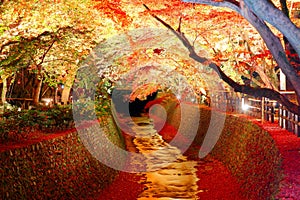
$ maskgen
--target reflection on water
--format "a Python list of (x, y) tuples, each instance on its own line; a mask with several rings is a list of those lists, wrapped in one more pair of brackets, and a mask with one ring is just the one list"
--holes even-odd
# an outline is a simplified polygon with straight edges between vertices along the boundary
[[(144, 157), (144, 159), (141, 164), (147, 168), (147, 172), (142, 172), (142, 182), (145, 186), (144, 190), (140, 195), (138, 199), (140, 200), (153, 199), (193, 199), (193, 200), (197, 199), (197, 193), (199, 190), (197, 184), (198, 179), (196, 173), (196, 169), (197, 161), (188, 161), (186, 157), (182, 155), (181, 151), (177, 148), (166, 143), (153, 127), (151, 119), (144, 117), (133, 118), (134, 123), (130, 124), (132, 129), (136, 135), (134, 141), (133, 141), (139, 151)], [(140, 160), (135, 162), (141, 162)]]

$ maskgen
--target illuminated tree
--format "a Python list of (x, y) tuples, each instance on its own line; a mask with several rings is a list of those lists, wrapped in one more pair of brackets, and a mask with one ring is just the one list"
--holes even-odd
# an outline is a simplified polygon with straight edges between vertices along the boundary
[[(191, 3), (184, 3), (179, 0), (168, 2), (150, 0), (146, 2), (122, 0), (115, 1), (111, 0), (100, 1), (96, 0), (60, 1), (23, 1), (3, 1), (1, 5), (2, 20), (0, 24), (1, 49), (0, 72), (3, 88), (2, 97), (4, 97), (6, 80), (13, 80), (17, 72), (22, 68), (34, 75), (34, 99), (37, 104), (40, 91), (40, 86), (42, 82), (54, 87), (61, 83), (65, 85), (62, 96), (67, 98), (79, 65), (97, 44), (112, 46), (116, 47), (124, 41), (117, 43), (107, 40), (115, 35), (125, 35), (131, 49), (125, 48), (116, 49), (110, 53), (101, 51), (109, 62), (102, 64), (106, 66), (97, 66), (101, 74), (110, 81), (115, 82), (119, 80), (123, 74), (133, 70), (148, 66), (151, 60), (155, 60), (187, 78), (195, 91), (205, 84), (205, 77), (200, 77), (198, 72), (207, 73), (200, 67), (207, 66), (219, 73), (221, 79), (225, 81), (235, 91), (260, 97), (264, 96), (277, 100), (285, 105), (295, 113), (299, 113), (299, 107), (278, 93), (277, 66), (286, 74), (298, 97), (300, 92), (300, 81), (295, 69), (293, 56), (299, 54), (299, 47), (297, 43), (299, 35), (297, 27), (276, 7), (265, 0), (258, 3), (253, 1), (231, 1), (195, 0)], [(156, 35), (135, 41), (135, 37), (132, 33), (148, 35), (141, 30), (161, 28), (160, 24), (165, 25), (185, 46), (185, 51), (181, 49), (175, 41), (167, 44), (160, 42), (172, 37), (165, 35)], [(258, 6), (262, 6), (275, 16), (271, 19), (263, 14)], [(278, 38), (281, 32), (285, 37), (286, 51)], [(157, 22), (149, 15), (149, 11), (158, 20)], [(270, 28), (266, 22), (272, 24), (275, 28)], [(147, 45), (151, 43), (158, 44), (159, 42), (164, 45)], [(143, 7), (145, 2), (151, 10)], [(110, 62), (112, 55), (118, 56)], [(251, 80), (250, 86), (245, 82)], [(186, 57), (188, 54), (193, 60)], [(280, 22), (285, 22), (283, 27)]]
[[(38, 104), (41, 91), (42, 82), (52, 87), (56, 87), (60, 83), (65, 85), (62, 96), (64, 97), (63, 102), (67, 99), (77, 71), (79, 61), (85, 58), (93, 47), (102, 39), (101, 35), (102, 31), (112, 26), (113, 22), (108, 22), (107, 18), (102, 19), (102, 17), (96, 9), (93, 1), (77, 0), (79, 1), (4, 1), (0, 7), (2, 16), (0, 24), (0, 38), (1, 42), (0, 47), (0, 69), (1, 79), (3, 84), (9, 78), (13, 81), (17, 72), (23, 69), (33, 77), (32, 92), (32, 97), (35, 104)], [(2, 102), (5, 102), (5, 83), (3, 85), (2, 96)]]
[[(279, 67), (287, 77), (295, 90), (299, 103), (300, 91), (300, 80), (296, 70), (289, 61), (280, 40), (274, 32), (269, 27), (266, 22), (270, 23), (282, 33), (293, 47), (298, 55), (300, 50), (299, 43), (300, 31), (282, 11), (277, 8), (268, 1), (246, 1), (222, 1), (196, 0), (194, 1), (187, 1), (189, 2), (203, 4), (208, 4), (213, 6), (226, 7), (231, 9), (242, 15), (257, 31), (261, 36), (273, 57), (276, 61)], [(196, 61), (207, 65), (214, 70), (217, 71), (221, 79), (234, 89), (235, 91), (259, 97), (263, 97), (263, 96), (274, 99), (287, 106), (290, 111), (300, 114), (300, 109), (298, 105), (290, 101), (284, 96), (279, 93), (276, 88), (256, 87), (255, 88), (245, 84), (240, 84), (223, 71), (220, 64), (198, 54), (192, 43), (180, 29), (175, 29), (169, 24), (157, 16), (155, 11), (153, 12), (147, 7), (146, 7), (155, 18), (162, 24), (174, 33), (181, 41), (189, 51), (189, 56)]]

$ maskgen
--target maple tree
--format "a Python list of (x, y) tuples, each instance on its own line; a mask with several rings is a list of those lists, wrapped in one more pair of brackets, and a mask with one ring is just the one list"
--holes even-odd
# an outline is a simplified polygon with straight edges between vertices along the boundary
[[(195, 101), (195, 96), (191, 90), (198, 89), (203, 86), (203, 76), (210, 73), (201, 66), (195, 67), (196, 64), (185, 56), (186, 52), (175, 37), (167, 31), (163, 29), (147, 28), (139, 28), (125, 33), (127, 34), (112, 36), (109, 40), (102, 42), (94, 49), (94, 53), (84, 63), (80, 74), (89, 76), (96, 67), (100, 73), (102, 78), (108, 79), (118, 87), (122, 87), (127, 90), (131, 88), (132, 94), (126, 99), (133, 102), (136, 98), (143, 100), (158, 89), (167, 91), (171, 91), (186, 98), (186, 100), (191, 100)], [(195, 73), (200, 73), (196, 76), (194, 76)], [(216, 82), (213, 78), (211, 81)]]
[[(69, 1), (3, 1), (0, 8), (2, 16), (0, 23), (0, 36), (1, 40), (0, 53), (0, 73), (3, 84), (2, 95), (2, 103), (4, 103), (7, 84), (5, 84), (9, 78), (10, 83), (16, 82), (21, 70), (25, 69), (27, 78), (27, 85), (32, 81), (33, 84), (29, 85), (29, 97), (33, 98), (33, 103), (38, 104), (41, 96), (42, 84), (46, 84), (50, 87), (56, 87), (60, 84), (64, 84), (64, 88), (62, 92), (62, 101), (66, 102), (68, 98), (80, 61), (85, 58), (93, 47), (103, 39), (103, 30), (108, 34), (113, 24), (108, 18), (102, 19), (94, 1), (87, 0)], [(33, 80), (29, 80), (31, 76)], [(105, 29), (103, 28), (105, 23)]]
[[(299, 41), (298, 43), (299, 30), (282, 11), (269, 2), (267, 1), (262, 1), (258, 4), (251, 1), (200, 1), (194, 0), (196, 1), (185, 1), (189, 2), (229, 8), (233, 10), (245, 18), (256, 30), (259, 33), (268, 49), (268, 50), (259, 54), (255, 54), (254, 57), (259, 58), (272, 55), (278, 66), (285, 74), (292, 85), (295, 91), (299, 101), (300, 84), (299, 77), (296, 70), (287, 58), (286, 52), (275, 31), (275, 34), (272, 28), (271, 30), (265, 21), (272, 24), (276, 28), (287, 38), (289, 42), (294, 48), (296, 53), (299, 54)], [(211, 59), (201, 55), (197, 51), (192, 40), (187, 38), (188, 33), (181, 31), (183, 30), (173, 28), (172, 23), (174, 22), (167, 23), (167, 20), (162, 19), (158, 14), (161, 15), (155, 9), (153, 10), (146, 6), (154, 18), (155, 18), (162, 24), (174, 33), (181, 41), (189, 51), (189, 56), (198, 62), (206, 65), (218, 72), (220, 78), (224, 81), (236, 91), (258, 97), (266, 97), (277, 100), (279, 102), (288, 107), (288, 109), (295, 113), (300, 113), (299, 106), (295, 103), (290, 101), (283, 95), (279, 93), (277, 88), (270, 84), (261, 85), (265, 87), (253, 87), (249, 85), (239, 83), (231, 77), (222, 69), (222, 65), (218, 62), (216, 62)], [(267, 8), (269, 12), (262, 10)], [(270, 18), (270, 12), (274, 16)], [(265, 77), (267, 81), (270, 77)], [(260, 66), (263, 71), (264, 67)], [(179, 26), (183, 27), (183, 23)], [(258, 66), (254, 69), (257, 70)], [(283, 24), (287, 24), (284, 27)], [(262, 63), (256, 63), (259, 65)]]
[[(283, 12), (268, 1), (260, 2), (260, 6), (266, 6), (272, 12), (274, 16), (278, 16), (277, 21), (272, 23), (256, 14), (257, 11), (250, 10), (250, 8), (246, 1), (208, 1), (188, 1), (193, 3), (192, 4), (179, 1), (166, 2), (152, 1), (143, 2), (139, 1), (131, 1), (130, 6), (126, 6), (126, 1), (124, 0), (122, 5), (124, 9), (132, 19), (132, 23), (135, 28), (156, 27), (160, 27), (159, 23), (164, 25), (176, 35), (181, 41), (189, 52), (185, 52), (177, 45), (170, 46), (166, 45), (155, 46), (147, 45), (150, 41), (156, 45), (161, 39), (160, 35), (145, 38), (128, 44), (134, 50), (130, 56), (130, 62), (124, 63), (126, 55), (120, 56), (123, 61), (118, 63), (124, 68), (118, 72), (122, 74), (134, 69), (138, 69), (142, 65), (146, 66), (150, 58), (157, 61), (162, 65), (167, 63), (169, 67), (175, 64), (168, 63), (161, 60), (174, 59), (171, 54), (165, 55), (172, 48), (179, 50), (179, 57), (184, 58), (184, 53), (196, 61), (216, 71), (221, 79), (227, 83), (234, 91), (247, 94), (258, 97), (266, 97), (277, 100), (294, 113), (300, 113), (297, 103), (291, 101), (279, 92), (278, 68), (286, 75), (296, 93), (299, 103), (299, 76), (295, 68), (295, 63), (288, 59), (291, 55), (282, 45), (280, 38), (285, 34), (285, 38), (293, 37), (287, 46), (296, 46), (295, 51), (297, 55), (297, 41), (293, 35), (297, 34), (298, 29)], [(197, 77), (199, 73), (194, 72), (196, 64), (185, 58), (185, 64), (176, 67), (175, 71), (190, 79)], [(199, 78), (190, 82), (194, 87), (194, 91), (205, 84), (207, 77), (201, 77), (201, 82)], [(147, 16), (148, 12), (140, 8), (145, 3), (150, 14), (157, 19), (158, 23), (151, 21)], [(146, 44), (145, 50), (140, 50), (137, 43)], [(290, 28), (281, 26), (280, 21), (289, 24)], [(147, 54), (152, 50), (156, 54), (153, 58)], [(253, 3), (251, 9), (259, 7)], [(266, 22), (270, 23), (275, 27), (270, 27)], [(292, 35), (289, 30), (295, 31)], [(205, 4), (210, 6), (198, 5), (200, 4)], [(285, 1), (281, 1), (283, 6)], [(282, 31), (282, 29), (290, 32)], [(199, 81), (201, 83), (194, 84)], [(250, 79), (251, 84), (248, 83)]]
[[(194, 67), (198, 64), (186, 57), (186, 52), (176, 38), (166, 30), (158, 28), (158, 24), (151, 19), (141, 3), (132, 1), (130, 4), (126, 4), (126, 1), (122, 1), (121, 5), (131, 22), (122, 34), (112, 35), (107, 41), (103, 42), (94, 50), (95, 56), (94, 61), (87, 61), (87, 65), (96, 67), (104, 77), (109, 79), (113, 82), (119, 82), (123, 79), (120, 84), (128, 87), (130, 82), (134, 94), (131, 95), (130, 100), (132, 101), (136, 98), (145, 99), (147, 95), (152, 93), (156, 89), (164, 89), (179, 93), (183, 92), (188, 93), (187, 91), (193, 89), (195, 93), (200, 93), (200, 89), (205, 86), (205, 82), (216, 82), (215, 78), (208, 79), (204, 74), (210, 74), (211, 72), (207, 71), (206, 67), (200, 66)], [(180, 2), (180, 0), (172, 3), (177, 6), (173, 11), (178, 14), (182, 11), (181, 6), (186, 11), (194, 7)], [(195, 97), (190, 95), (189, 99), (193, 101)], [(160, 12), (164, 13), (164, 9), (160, 8)], [(100, 59), (102, 64), (96, 64)], [(169, 5), (161, 3), (156, 5)], [(205, 47), (201, 43), (200, 48)], [(121, 78), (129, 73), (127, 77)], [(164, 81), (163, 86), (160, 80)], [(178, 22), (177, 18), (174, 23)]]
[[(147, 1), (147, 5), (151, 5), (151, 14), (157, 14), (169, 22), (172, 26), (176, 26), (180, 20), (180, 26), (191, 39), (198, 48), (197, 52), (209, 57), (213, 56), (213, 60), (217, 62), (222, 62), (222, 66), (236, 81), (242, 81), (242, 75), (250, 79), (257, 85), (264, 85), (275, 88), (278, 84), (273, 60), (269, 52), (263, 44), (257, 32), (247, 24), (243, 18), (234, 13), (224, 9), (218, 10), (211, 7), (188, 4), (177, 1), (167, 2)], [(106, 74), (111, 79), (119, 80), (121, 75), (133, 71), (145, 71), (143, 67), (152, 65), (152, 67), (163, 66), (160, 70), (166, 72), (171, 71), (175, 74), (180, 74), (187, 79), (195, 92), (199, 94), (202, 87), (206, 87), (208, 91), (207, 83), (212, 81), (216, 82), (214, 77), (203, 75), (212, 73), (206, 67), (200, 66), (186, 57), (187, 53), (178, 42), (178, 40), (170, 35), (161, 30), (161, 26), (150, 18), (148, 14), (143, 7), (143, 2), (137, 1), (131, 1), (130, 5), (126, 0), (119, 3), (130, 19), (131, 23), (124, 34), (125, 36), (122, 42), (112, 36), (111, 39), (117, 41), (107, 41), (107, 44), (102, 44), (99, 51), (104, 55), (104, 60), (113, 58), (108, 54), (120, 56), (112, 66), (111, 60), (98, 67), (102, 73)], [(156, 80), (155, 76), (160, 76), (160, 79), (166, 81), (171, 77), (166, 77), (162, 73), (156, 74), (156, 72), (150, 70), (145, 73), (149, 80)], [(146, 79), (139, 75), (134, 78), (133, 91), (137, 86), (140, 79)], [(153, 90), (153, 87), (148, 90), (139, 90), (145, 93), (136, 96), (143, 98)], [(178, 83), (169, 81), (170, 87), (181, 87)], [(231, 29), (237, 23), (242, 24), (237, 28)], [(151, 28), (155, 29), (159, 29), (156, 35)], [(259, 74), (259, 78), (255, 77), (254, 73)], [(152, 81), (158, 84), (159, 81)], [(123, 83), (124, 86), (129, 83)], [(183, 91), (184, 87), (179, 90)], [(102, 51), (106, 48), (106, 52)]]
[[(172, 78), (165, 73), (172, 72), (172, 76), (181, 75), (190, 86), (195, 93), (199, 93), (202, 87), (208, 91), (214, 89), (206, 85), (211, 82), (218, 86), (218, 80), (212, 74), (211, 68), (236, 91), (257, 96), (265, 96), (277, 100), (287, 106), (295, 113), (299, 112), (298, 106), (278, 93), (278, 74), (277, 65), (286, 74), (298, 96), (299, 92), (298, 76), (291, 62), (286, 62), (287, 55), (278, 39), (279, 31), (274, 32), (274, 28), (270, 29), (261, 16), (251, 14), (257, 12), (245, 1), (193, 1), (193, 3), (184, 3), (179, 0), (168, 2), (152, 0), (146, 2), (122, 0), (88, 1), (50, 1), (32, 2), (18, 1), (14, 2), (4, 1), (1, 6), (1, 12), (5, 14), (1, 22), (1, 38), (3, 42), (1, 48), (1, 79), (3, 84), (2, 101), (5, 95), (5, 84), (6, 80), (12, 81), (20, 69), (25, 69), (34, 75), (36, 92), (38, 95), (39, 86), (42, 82), (55, 87), (60, 83), (66, 84), (62, 96), (68, 97), (74, 79), (78, 69), (83, 68), (88, 64), (99, 70), (93, 74), (97, 74), (113, 83), (122, 82), (126, 73), (137, 72), (137, 74), (125, 77), (124, 86), (131, 80), (133, 91), (141, 91), (131, 95), (131, 101), (136, 97), (143, 98), (156, 89), (168, 88), (174, 91), (180, 81)], [(88, 62), (82, 62), (96, 44), (100, 44), (94, 50), (97, 56), (105, 59), (99, 64), (92, 64)], [(161, 23), (176, 34), (172, 36), (166, 31), (162, 31)], [(189, 86), (182, 84), (180, 91), (185, 91)], [(151, 14), (160, 21), (155, 21), (149, 14), (149, 9)], [(295, 45), (295, 38), (291, 41), (287, 40), (290, 44)], [(165, 86), (160, 85), (160, 80), (165, 80)], [(285, 20), (289, 18), (285, 15), (279, 18)], [(146, 80), (151, 75), (152, 83)], [(148, 10), (144, 8), (143, 3), (147, 4)], [(277, 45), (270, 48), (270, 43)], [(292, 34), (286, 33), (288, 39)], [(271, 11), (278, 10), (275, 6)], [(188, 54), (195, 60), (189, 59)], [(151, 86), (146, 89), (145, 85)]]

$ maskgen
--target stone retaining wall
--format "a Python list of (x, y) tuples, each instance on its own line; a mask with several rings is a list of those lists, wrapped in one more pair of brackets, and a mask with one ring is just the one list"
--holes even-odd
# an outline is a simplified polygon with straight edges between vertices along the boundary
[[(168, 123), (177, 129), (180, 127), (181, 133), (183, 136), (188, 134), (189, 129), (194, 126), (195, 120), (199, 125), (198, 131), (193, 143), (201, 145), (210, 125), (216, 128), (221, 128), (222, 132), (218, 140), (211, 153), (214, 157), (225, 164), (232, 173), (238, 180), (241, 186), (241, 193), (248, 199), (272, 199), (278, 191), (280, 181), (282, 177), (281, 162), (280, 154), (271, 136), (256, 125), (242, 118), (235, 116), (226, 115), (222, 113), (214, 112), (214, 119), (211, 119), (212, 111), (206, 108), (201, 108), (192, 105), (184, 106), (184, 113), (190, 113), (189, 117), (181, 121), (181, 113), (179, 104), (171, 101), (163, 105), (168, 113), (167, 122)], [(194, 113), (198, 111), (200, 108), (200, 119), (193, 119)], [(162, 113), (158, 110), (155, 114), (159, 117)], [(219, 123), (225, 116), (225, 124)]]
[[(76, 131), (53, 138), (49, 140), (45, 140), (25, 147), (11, 149), (0, 153), (1, 166), (0, 170), (1, 182), (0, 189), (1, 199), (85, 199), (96, 195), (114, 179), (118, 172), (115, 170), (106, 166), (93, 157), (83, 144), (77, 132)], [(117, 145), (124, 148), (124, 142), (120, 136), (118, 131), (111, 118), (107, 120), (107, 135)], [(86, 132), (88, 133), (92, 130), (85, 128)]]

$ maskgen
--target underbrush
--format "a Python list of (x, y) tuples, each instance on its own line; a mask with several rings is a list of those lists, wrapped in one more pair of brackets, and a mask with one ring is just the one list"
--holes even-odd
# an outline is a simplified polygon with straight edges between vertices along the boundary
[[(15, 142), (19, 142), (30, 137), (30, 133), (54, 133), (70, 129), (75, 128), (75, 124), (74, 120), (78, 123), (99, 119), (105, 123), (106, 123), (106, 118), (111, 115), (110, 95), (113, 85), (108, 79), (103, 79), (97, 84), (94, 99), (90, 99), (90, 97), (83, 94), (72, 104), (68, 105), (56, 105), (53, 107), (39, 107), (29, 110), (18, 111), (18, 107), (11, 107), (3, 113), (0, 113), (0, 143)], [(6, 105), (7, 109), (8, 105)]]
[(16, 141), (26, 138), (31, 133), (36, 132), (53, 133), (53, 132), (66, 130), (74, 127), (74, 123), (72, 113), (71, 106), (56, 106), (52, 108), (46, 107), (40, 107), (36, 109), (32, 110), (25, 110), (21, 111), (15, 110), (11, 110), (4, 113), (0, 116), (1, 119), (0, 124), (0, 138), (1, 142)]
[(77, 122), (99, 119), (109, 115), (108, 108), (109, 110), (109, 106), (105, 104), (107, 110), (103, 110), (103, 104), (99, 104), (95, 102), (82, 101), (76, 103), (72, 105), (57, 105), (53, 107), (38, 107), (34, 109), (30, 110), (26, 110), (18, 111), (17, 109), (9, 110), (0, 115), (0, 143), (15, 142), (22, 141), (23, 139), (27, 139), (33, 133), (41, 133), (45, 134), (50, 133), (54, 133), (71, 129), (75, 127), (73, 113), (75, 113)]

